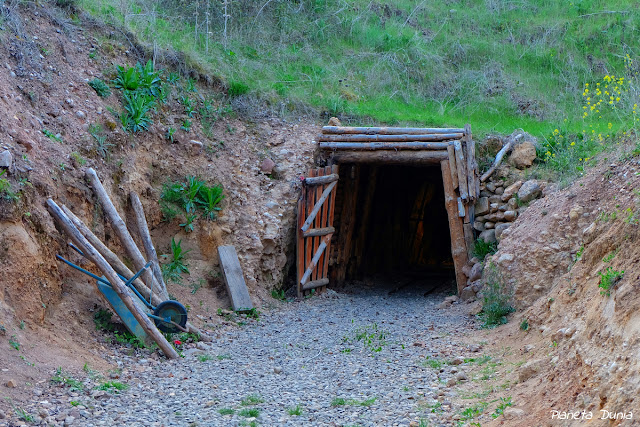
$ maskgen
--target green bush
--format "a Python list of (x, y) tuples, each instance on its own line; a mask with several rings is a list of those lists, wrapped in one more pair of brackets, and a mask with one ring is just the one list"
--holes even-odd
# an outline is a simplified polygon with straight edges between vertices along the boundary
[(250, 89), (249, 86), (242, 82), (234, 81), (229, 84), (228, 93), (229, 97), (235, 97), (243, 95), (248, 93)]
[(182, 281), (181, 277), (183, 273), (190, 274), (190, 272), (186, 264), (183, 256), (191, 250), (185, 251), (181, 248), (181, 241), (176, 242), (174, 238), (172, 238), (171, 245), (171, 257), (169, 262), (161, 266), (162, 270), (163, 276), (168, 282), (170, 280), (181, 285)]
[(603, 296), (604, 295), (610, 296), (610, 290), (624, 276), (624, 270), (620, 271), (615, 270), (611, 267), (609, 267), (603, 272), (598, 272), (600, 279), (598, 287), (602, 289), (600, 292)]
[(197, 217), (198, 212), (205, 218), (209, 220), (215, 220), (218, 213), (221, 209), (220, 205), (224, 199), (223, 188), (219, 185), (214, 185), (210, 186), (196, 176), (187, 176), (185, 182), (168, 182), (164, 184), (160, 198), (161, 209), (165, 217), (168, 221), (176, 217), (179, 211), (184, 212), (186, 221), (180, 225), (184, 227), (188, 231), (193, 231), (193, 223)]
[(106, 83), (101, 80), (97, 78), (94, 79), (88, 82), (88, 85), (93, 88), (98, 95), (98, 96), (103, 97), (108, 97), (111, 93), (111, 91), (109, 87)]
[(473, 251), (473, 255), (481, 261), (483, 261), (487, 255), (493, 255), (497, 250), (497, 246), (498, 246), (496, 242), (486, 242), (482, 239), (478, 238), (474, 243)]
[(482, 290), (483, 298), (483, 303), (482, 310), (478, 316), (483, 322), (483, 327), (490, 328), (507, 323), (507, 315), (515, 311), (515, 308), (511, 305), (512, 293), (508, 286), (504, 283), (496, 266), (492, 264), (485, 269), (484, 276), (485, 285)]

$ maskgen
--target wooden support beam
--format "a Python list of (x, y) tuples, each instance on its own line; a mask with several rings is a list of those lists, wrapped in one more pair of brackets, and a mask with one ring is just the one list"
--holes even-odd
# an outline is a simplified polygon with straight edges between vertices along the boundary
[(454, 189), (458, 189), (459, 185), (458, 180), (458, 175), (457, 171), (455, 153), (455, 149), (453, 144), (448, 144), (447, 148), (448, 158), (450, 166), (451, 173), (452, 183)]
[(456, 157), (456, 165), (458, 177), (459, 191), (460, 196), (465, 202), (469, 198), (467, 185), (468, 181), (466, 173), (465, 161), (461, 143), (460, 141), (455, 141), (454, 146)]
[(151, 238), (143, 207), (137, 193), (131, 191), (130, 196), (131, 204), (136, 217), (138, 232), (142, 241), (148, 260), (152, 261), (152, 268), (154, 276), (159, 285), (158, 294), (164, 299), (169, 299), (166, 285), (163, 278), (155, 248)]
[(180, 357), (175, 349), (166, 339), (132, 296), (131, 292), (110, 265), (90, 243), (86, 240), (60, 208), (52, 199), (48, 199), (47, 204), (48, 210), (65, 232), (88, 258), (100, 269), (115, 291), (121, 299), (123, 303), (132, 314), (147, 334), (158, 346), (169, 359), (175, 359)]
[(329, 150), (445, 150), (449, 144), (446, 142), (419, 142), (411, 141), (409, 142), (320, 142), (319, 145), (320, 149)]
[(479, 197), (479, 183), (477, 174), (478, 166), (475, 151), (475, 143), (472, 138), (471, 129), (470, 125), (466, 123), (463, 140), (465, 141), (467, 154), (467, 166), (468, 188), (470, 200), (473, 202)]
[(317, 137), (319, 142), (425, 142), (434, 141), (457, 140), (461, 139), (463, 137), (463, 133), (449, 133), (445, 134), (425, 134), (419, 135), (415, 134), (397, 135), (386, 135), (376, 134), (372, 135), (364, 134), (342, 135), (334, 135), (322, 134)]
[(433, 134), (439, 134), (462, 133), (466, 130), (462, 128), (406, 128), (384, 127), (353, 127), (331, 126), (326, 126), (322, 128), (322, 134), (346, 134), (387, 135), (410, 134), (408, 135)]
[[(128, 255), (132, 260), (135, 269), (139, 270), (143, 268), (146, 262), (136, 243), (131, 236), (125, 223), (117, 211), (105, 189), (99, 179), (94, 169), (88, 168), (84, 173), (89, 180), (96, 196), (103, 207), (105, 213)], [(155, 280), (151, 271), (149, 269), (141, 276), (147, 287), (159, 288), (159, 284)]]
[(493, 173), (500, 164), (503, 158), (511, 149), (513, 145), (513, 140), (510, 140), (497, 154), (495, 159), (491, 166), (480, 178), (480, 182), (486, 181)]
[(392, 151), (375, 151), (371, 152), (345, 151), (340, 151), (332, 152), (331, 156), (336, 162), (349, 163), (374, 163), (397, 164), (437, 164), (443, 160), (448, 159), (448, 154), (445, 149), (440, 151), (420, 151), (410, 152), (402, 151), (398, 152)]
[(305, 232), (304, 231), (303, 237), (313, 237), (324, 236), (329, 234), (333, 234), (335, 232), (335, 228), (333, 227), (324, 227), (326, 228), (311, 229)]
[(451, 179), (450, 166), (448, 160), (441, 161), (441, 168), (445, 197), (445, 205), (448, 216), (451, 240), (451, 248), (456, 276), (458, 295), (466, 285), (467, 278), (461, 269), (468, 263), (467, 250), (463, 228), (463, 221), (458, 217), (457, 201)]
[(337, 250), (336, 267), (334, 268), (335, 280), (340, 282), (345, 280), (347, 268), (352, 255), (353, 237), (355, 227), (357, 203), (359, 192), (360, 166), (352, 165), (352, 173), (348, 174), (342, 173), (343, 177), (343, 191), (344, 199), (340, 219), (340, 224), (337, 237)]
[(329, 174), (329, 175), (314, 177), (308, 177), (304, 179), (303, 183), (307, 185), (322, 185), (330, 183), (338, 180), (340, 175), (336, 174)]
[(315, 204), (313, 209), (305, 221), (301, 229), (303, 232), (307, 231), (313, 222), (318, 213), (323, 206), (324, 203), (331, 193), (336, 185), (338, 181), (334, 181), (325, 189), (320, 198)]

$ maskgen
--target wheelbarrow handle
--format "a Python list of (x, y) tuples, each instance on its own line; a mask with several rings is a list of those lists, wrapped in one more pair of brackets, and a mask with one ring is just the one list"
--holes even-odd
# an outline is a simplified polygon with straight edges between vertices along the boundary
[(56, 258), (62, 261), (73, 268), (77, 270), (82, 272), (87, 275), (104, 284), (111, 286), (111, 285), (107, 280), (92, 273), (87, 270), (80, 267), (67, 260), (61, 256), (56, 254)]

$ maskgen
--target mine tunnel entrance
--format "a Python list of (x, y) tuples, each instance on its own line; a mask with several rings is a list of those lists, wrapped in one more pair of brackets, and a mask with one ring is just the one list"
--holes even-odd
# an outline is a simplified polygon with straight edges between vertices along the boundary
[(404, 276), (414, 274), (424, 279), (440, 276), (440, 284), (449, 282), (446, 278), (454, 278), (458, 294), (466, 286), (467, 278), (464, 272), (473, 243), (474, 206), (479, 194), (478, 170), (470, 127), (458, 128), (419, 128), (345, 127), (333, 125), (323, 127), (318, 139), (320, 148), (317, 163), (328, 166), (310, 169), (302, 179), (302, 189), (297, 208), (298, 215), (296, 264), (298, 297), (330, 285), (380, 275)]
[[(396, 283), (398, 287), (429, 283), (450, 286), (455, 277), (448, 220), (446, 209), (441, 170), (439, 166), (378, 165), (374, 164), (341, 165), (343, 177), (338, 184), (335, 212), (336, 240), (331, 261), (336, 266), (329, 271), (336, 273), (337, 282), (366, 279), (366, 283), (375, 283), (375, 278), (384, 278), (383, 283)], [(350, 241), (345, 240), (351, 235)]]

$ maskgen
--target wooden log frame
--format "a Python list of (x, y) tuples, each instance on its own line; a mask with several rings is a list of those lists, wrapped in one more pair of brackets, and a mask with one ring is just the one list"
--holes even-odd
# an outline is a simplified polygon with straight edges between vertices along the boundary
[(344, 199), (342, 212), (340, 216), (340, 226), (337, 241), (337, 252), (335, 272), (335, 280), (341, 282), (345, 280), (347, 269), (352, 252), (353, 236), (355, 226), (357, 203), (359, 189), (360, 169), (352, 164), (352, 174), (342, 174), (347, 177), (343, 179), (343, 184), (345, 198)]
[[(449, 221), (453, 257), (459, 294), (466, 283), (466, 277), (461, 270), (471, 256), (474, 239), (473, 223), (474, 219), (474, 204), (479, 195), (478, 165), (476, 159), (475, 145), (472, 138), (471, 128), (468, 124), (463, 128), (403, 128), (326, 126), (322, 128), (322, 134), (318, 137), (319, 147), (327, 156), (330, 163), (366, 163), (374, 165), (385, 164), (425, 165), (433, 164), (440, 165), (445, 193), (445, 204)], [(352, 252), (353, 218), (356, 208), (358, 184), (347, 180), (344, 184), (345, 192), (350, 185), (349, 197), (345, 198), (337, 240), (336, 272), (331, 276), (339, 281), (344, 280), (348, 262)], [(322, 236), (321, 231), (314, 235)]]
[(345, 143), (350, 142), (385, 142), (389, 143), (394, 142), (407, 142), (407, 143), (444, 141), (449, 140), (461, 139), (464, 135), (461, 133), (449, 133), (445, 134), (401, 135), (368, 135), (364, 134), (360, 135), (356, 134), (352, 135), (331, 135), (323, 134), (317, 137), (320, 142), (341, 142)]
[(51, 199), (47, 199), (47, 207), (51, 214), (66, 233), (80, 249), (102, 272), (129, 311), (130, 311), (146, 333), (158, 346), (168, 359), (175, 359), (180, 357), (175, 349), (166, 339), (142, 309), (132, 296), (131, 292), (110, 265), (78, 230), (64, 213), (62, 209)]

